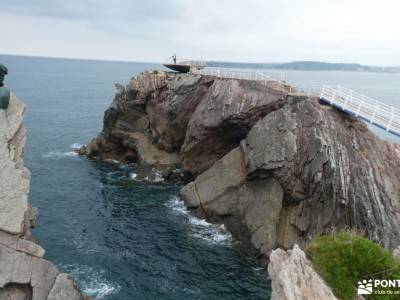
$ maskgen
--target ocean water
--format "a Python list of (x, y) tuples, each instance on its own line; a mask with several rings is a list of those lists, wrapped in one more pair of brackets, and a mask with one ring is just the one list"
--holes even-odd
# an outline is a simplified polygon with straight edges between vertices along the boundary
[[(247, 254), (222, 226), (209, 224), (188, 214), (181, 201), (175, 196), (180, 187), (161, 181), (137, 180), (135, 165), (122, 165), (117, 162), (96, 162), (77, 156), (74, 150), (98, 134), (102, 126), (103, 111), (110, 105), (114, 92), (113, 83), (127, 83), (129, 78), (148, 68), (159, 69), (161, 65), (153, 64), (0, 56), (0, 61), (9, 67), (9, 74), (6, 80), (7, 84), (27, 106), (25, 124), (28, 130), (28, 142), (26, 148), (25, 163), (32, 173), (30, 202), (39, 209), (39, 226), (33, 230), (33, 235), (46, 250), (46, 257), (52, 261), (62, 270), (70, 273), (84, 292), (98, 299), (266, 299), (270, 296), (270, 285), (265, 270), (258, 266), (253, 257)], [(340, 84), (371, 96), (392, 105), (400, 106), (400, 74), (389, 74), (346, 72), (317, 72), (287, 71), (286, 76), (288, 82), (302, 86), (312, 86), (324, 84)], [(383, 131), (376, 129), (376, 133), (387, 139), (397, 140)]]
[(134, 165), (121, 165), (116, 162), (95, 162), (76, 155), (74, 150), (98, 134), (101, 129), (104, 110), (110, 105), (114, 92), (114, 82), (127, 83), (131, 77), (148, 68), (161, 68), (155, 64), (130, 63), (0, 56), (0, 61), (9, 67), (6, 83), (27, 105), (25, 124), (28, 130), (28, 141), (26, 147), (25, 164), (32, 173), (30, 203), (39, 209), (39, 225), (33, 231), (33, 235), (46, 250), (46, 257), (64, 271), (69, 272), (83, 291), (96, 299), (268, 299), (270, 294), (269, 283), (265, 270), (259, 267), (253, 257), (249, 256), (222, 226), (209, 224), (188, 214), (181, 201), (175, 197), (179, 187), (159, 180), (151, 181), (137, 181)]

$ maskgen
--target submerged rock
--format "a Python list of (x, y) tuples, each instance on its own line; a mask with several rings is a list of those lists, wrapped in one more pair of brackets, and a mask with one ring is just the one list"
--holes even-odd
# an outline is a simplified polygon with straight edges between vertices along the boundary
[(26, 139), (26, 131), (23, 124), (25, 105), (12, 94), (8, 111), (0, 110), (0, 231), (0, 299), (66, 299), (84, 299), (67, 274), (60, 273), (54, 265), (43, 258), (45, 250), (31, 239), (31, 228), (35, 223), (37, 212), (29, 204), (27, 198), (29, 192), (30, 178), (29, 172), (23, 165), (23, 150)]

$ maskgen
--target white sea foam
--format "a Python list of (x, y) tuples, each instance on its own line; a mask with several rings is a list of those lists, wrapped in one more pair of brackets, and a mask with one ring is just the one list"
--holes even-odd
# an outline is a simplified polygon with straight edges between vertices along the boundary
[(131, 179), (136, 180), (137, 180), (137, 174), (135, 173), (131, 173), (129, 176)]
[(121, 164), (121, 162), (115, 159), (104, 159), (105, 162), (116, 164)]
[(70, 148), (75, 150), (79, 150), (82, 146), (82, 145), (78, 143), (74, 143), (70, 145)]
[(106, 297), (110, 295), (118, 293), (121, 287), (116, 283), (113, 282), (106, 278), (104, 270), (96, 270), (89, 266), (85, 265), (78, 265), (75, 264), (71, 265), (65, 265), (61, 267), (68, 272), (77, 283), (83, 293), (98, 300), (104, 299)]
[(171, 200), (166, 204), (174, 213), (181, 214), (185, 214), (185, 215), (189, 214), (189, 213), (182, 200), (181, 200), (176, 196), (175, 196), (171, 198)]
[(218, 224), (214, 224), (210, 223), (203, 219), (201, 219), (190, 214), (190, 213), (185, 206), (182, 200), (175, 196), (167, 203), (167, 206), (172, 209), (174, 213), (186, 216), (187, 220), (190, 225), (190, 229), (189, 233), (192, 237), (214, 244), (230, 244), (232, 241), (232, 237), (230, 233), (226, 230), (224, 225)]
[(54, 158), (56, 159), (66, 157), (73, 157), (78, 156), (78, 153), (74, 151), (65, 152), (57, 151), (51, 151), (42, 155), (45, 158)]
[(201, 219), (196, 217), (191, 217), (193, 218), (189, 218), (189, 223), (193, 225), (198, 226), (208, 227), (212, 226), (212, 224), (207, 222), (205, 219)]
[(202, 225), (198, 225), (203, 227), (202, 229), (194, 230), (193, 229), (192, 236), (193, 236), (197, 238), (213, 244), (230, 244), (232, 241), (232, 237), (230, 233), (225, 229), (223, 225), (219, 225), (211, 224), (205, 227), (202, 223)]
[(162, 174), (160, 171), (153, 170), (153, 174), (150, 175), (145, 177), (144, 180), (148, 181), (152, 183), (159, 183), (164, 181), (164, 177), (163, 179)]

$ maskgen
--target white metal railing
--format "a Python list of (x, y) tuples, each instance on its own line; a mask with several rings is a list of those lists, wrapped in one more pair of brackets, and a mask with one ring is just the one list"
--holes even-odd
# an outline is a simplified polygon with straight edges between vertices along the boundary
[(386, 130), (387, 131), (400, 136), (400, 109), (394, 107), (346, 88), (338, 86), (336, 88), (324, 85), (321, 92), (320, 97), (321, 100), (330, 104), (331, 105), (350, 113)]
[(269, 86), (273, 85), (274, 86), (282, 86), (285, 79), (284, 73), (269, 73), (253, 70), (244, 70), (228, 68), (207, 67), (200, 69), (193, 69), (190, 71), (194, 74), (213, 76), (222, 78), (237, 79), (257, 81), (260, 81)]

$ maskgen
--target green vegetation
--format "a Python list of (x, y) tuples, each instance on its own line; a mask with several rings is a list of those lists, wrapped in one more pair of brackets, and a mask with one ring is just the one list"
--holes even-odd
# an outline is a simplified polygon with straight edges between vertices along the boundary
[[(357, 291), (357, 283), (361, 280), (368, 279), (400, 279), (400, 260), (394, 258), (390, 251), (385, 250), (379, 245), (365, 238), (349, 232), (341, 232), (336, 234), (322, 236), (314, 240), (307, 249), (307, 253), (313, 263), (314, 267), (332, 289), (338, 298), (347, 300), (355, 298)], [(381, 295), (374, 294), (370, 295), (365, 295), (367, 299), (400, 299), (400, 295)], [(386, 288), (381, 287), (373, 289), (387, 292), (388, 290), (400, 292), (400, 288)]]

